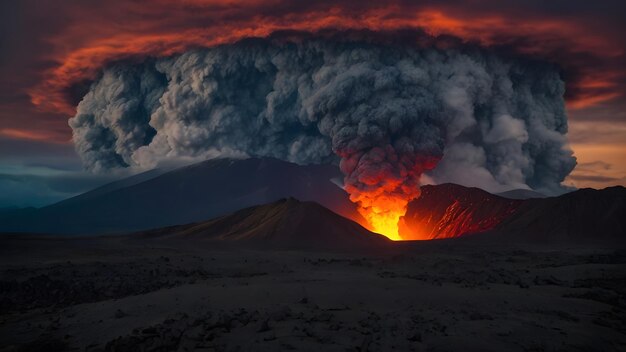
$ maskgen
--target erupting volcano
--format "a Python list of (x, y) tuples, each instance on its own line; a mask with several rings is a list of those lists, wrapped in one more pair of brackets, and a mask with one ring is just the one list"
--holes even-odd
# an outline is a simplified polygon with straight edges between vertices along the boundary
[(345, 190), (349, 193), (351, 201), (357, 204), (358, 211), (365, 218), (368, 223), (370, 230), (384, 235), (393, 240), (401, 240), (398, 225), (400, 218), (405, 215), (409, 202), (420, 196), (419, 179), (422, 173), (435, 167), (440, 158), (433, 156), (428, 157), (409, 154), (399, 156), (391, 145), (385, 148), (374, 148), (366, 153), (356, 153), (349, 157), (343, 159), (340, 165), (342, 171), (345, 175)]
[(330, 31), (319, 33), (276, 33), (266, 38), (255, 38), (214, 47), (194, 50), (169, 57), (151, 58), (141, 62), (119, 62), (106, 67), (79, 103), (76, 115), (70, 120), (76, 149), (88, 169), (96, 172), (119, 168), (149, 169), (172, 160), (201, 160), (222, 157), (270, 157), (298, 164), (338, 164), (344, 178), (344, 188), (371, 230), (395, 240), (404, 239), (397, 227), (410, 202), (420, 197), (420, 179), (424, 173), (436, 183), (459, 182), (458, 178), (468, 176), (488, 190), (526, 188), (556, 192), (561, 189), (560, 183), (576, 164), (571, 151), (567, 146), (567, 124), (563, 101), (564, 85), (557, 68), (550, 64), (501, 54), (494, 49), (434, 37), (419, 31), (396, 33), (378, 33), (355, 31)]
[(626, 351), (626, 187), (626, 160), (626, 0), (574, 1), (430, 0), (151, 0), (0, 0), (0, 351), (418, 351), (561, 350)]
[(366, 194), (351, 195), (350, 199), (358, 204), (358, 211), (367, 221), (372, 231), (378, 233), (382, 234), (393, 240), (402, 240), (399, 234), (398, 221), (406, 212), (409, 200), (400, 195), (377, 194), (380, 192), (371, 192), (376, 195)]

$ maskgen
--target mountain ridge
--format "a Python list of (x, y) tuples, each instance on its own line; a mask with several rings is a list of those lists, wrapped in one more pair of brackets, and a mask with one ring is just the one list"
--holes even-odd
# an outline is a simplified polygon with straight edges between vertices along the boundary
[(508, 199), (488, 192), (476, 187), (467, 187), (450, 183), (435, 185), (426, 185), (422, 187), (420, 197), (409, 203), (406, 214), (400, 220), (400, 234), (405, 239), (436, 239), (458, 237), (471, 233), (481, 232), (490, 230), (505, 218), (513, 214), (523, 201)]
[(304, 200), (316, 201), (345, 216), (358, 219), (359, 215), (343, 190), (330, 180), (340, 174), (338, 167), (330, 165), (298, 165), (272, 158), (251, 158), (247, 159), (214, 159), (182, 167), (125, 187), (112, 187), (107, 191), (106, 186), (49, 206), (0, 219), (0, 232), (42, 232), (58, 234), (102, 234), (127, 232), (205, 220), (247, 207), (266, 203), (291, 196)]
[(212, 241), (226, 243), (244, 243), (250, 245), (260, 245), (276, 247), (311, 249), (340, 249), (374, 247), (379, 247), (388, 244), (390, 240), (383, 236), (370, 231), (353, 221), (337, 214), (315, 202), (303, 202), (291, 197), (267, 204), (246, 208), (227, 215), (201, 222), (139, 232), (131, 236), (141, 238), (172, 240)]
[[(9, 211), (0, 216), (0, 231), (8, 233), (41, 233), (75, 235), (81, 234), (98, 235), (127, 233), (205, 221), (234, 213), (242, 209), (275, 202), (280, 199), (292, 197), (318, 203), (331, 211), (360, 224), (365, 223), (346, 192), (336, 184), (342, 173), (333, 165), (300, 165), (269, 158), (252, 158), (248, 159), (216, 159), (189, 165), (173, 170), (155, 170), (112, 183), (44, 208)], [(545, 238), (578, 239), (588, 236), (615, 238), (622, 236), (626, 230), (624, 204), (626, 189), (621, 186), (599, 190), (583, 189), (556, 197), (520, 199), (512, 199), (492, 194), (480, 189), (453, 184), (423, 185), (420, 197), (410, 202), (399, 224), (401, 236), (405, 239), (440, 239), (485, 233), (503, 233), (502, 239), (516, 239), (541, 240)]]
[(498, 237), (502, 240), (530, 241), (537, 242), (595, 240), (626, 240), (626, 188), (622, 186), (614, 186), (599, 190), (588, 188), (581, 189), (560, 196), (541, 199), (531, 199), (524, 201), (513, 216), (504, 220), (493, 229), (491, 237)]

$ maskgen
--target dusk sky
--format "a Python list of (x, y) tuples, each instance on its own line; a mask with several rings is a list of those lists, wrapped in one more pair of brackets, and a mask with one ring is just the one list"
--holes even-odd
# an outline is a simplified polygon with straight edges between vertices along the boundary
[(569, 141), (579, 164), (563, 183), (577, 187), (603, 188), (612, 185), (626, 185), (626, 3), (622, 1), (538, 1), (456, 1), (452, 0), (371, 2), (347, 0), (321, 1), (265, 1), (155, 0), (148, 5), (142, 1), (71, 1), (25, 0), (0, 3), (0, 143), (0, 207), (40, 206), (54, 202), (123, 176), (124, 172), (92, 174), (84, 170), (72, 142), (72, 131), (67, 120), (76, 114), (76, 106), (103, 68), (122, 60), (138, 61), (148, 57), (161, 57), (180, 53), (192, 48), (231, 43), (246, 37), (265, 37), (276, 31), (292, 30), (313, 32), (328, 29), (367, 29), (373, 31), (389, 31), (403, 29), (421, 29), (434, 36), (450, 35), (485, 47), (501, 47), (513, 52), (558, 65), (566, 85), (565, 97), (569, 121)]

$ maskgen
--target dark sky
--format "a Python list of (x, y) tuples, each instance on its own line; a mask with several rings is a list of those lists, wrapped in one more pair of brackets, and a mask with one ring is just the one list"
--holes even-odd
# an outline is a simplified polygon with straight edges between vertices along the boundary
[(434, 35), (448, 34), (485, 45), (507, 46), (512, 50), (558, 64), (567, 83), (567, 103), (570, 119), (570, 140), (580, 163), (567, 182), (579, 186), (601, 187), (613, 184), (626, 184), (626, 37), (626, 1), (536, 0), (514, 1), (457, 1), (451, 0), (370, 2), (361, 0), (305, 1), (284, 0), (258, 1), (156, 0), (148, 4), (144, 1), (38, 0), (0, 1), (0, 169), (0, 205), (39, 205), (62, 198), (109, 179), (84, 173), (71, 145), (71, 130), (66, 123), (86, 86), (104, 65), (115, 60), (172, 54), (194, 47), (230, 42), (249, 36), (265, 36), (276, 30), (292, 29), (313, 31), (326, 28), (365, 28), (373, 30), (388, 30), (419, 27)]

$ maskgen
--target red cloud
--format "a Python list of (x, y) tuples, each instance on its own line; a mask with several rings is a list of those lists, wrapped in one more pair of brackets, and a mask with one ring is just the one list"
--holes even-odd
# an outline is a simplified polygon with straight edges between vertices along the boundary
[(539, 15), (529, 10), (491, 8), (475, 8), (444, 2), (429, 2), (427, 6), (400, 0), (370, 4), (347, 0), (312, 2), (308, 4), (287, 0), (258, 1), (159, 0), (148, 5), (135, 2), (110, 1), (91, 8), (77, 6), (67, 9), (68, 24), (48, 39), (54, 48), (46, 59), (57, 63), (44, 72), (41, 81), (29, 90), (31, 101), (42, 110), (74, 114), (74, 107), (67, 97), (67, 90), (77, 84), (93, 78), (104, 65), (115, 60), (169, 55), (195, 47), (207, 47), (255, 36), (266, 36), (278, 30), (318, 31), (324, 29), (365, 29), (386, 31), (410, 28), (421, 28), (434, 35), (450, 35), (487, 45), (506, 45), (518, 52), (557, 62), (567, 70), (575, 72), (575, 78), (568, 82), (568, 96), (570, 107), (581, 108), (621, 96), (618, 83), (625, 76), (622, 67), (614, 64), (622, 59), (624, 54), (618, 38), (590, 31), (588, 27), (595, 24), (568, 17), (557, 18)]

